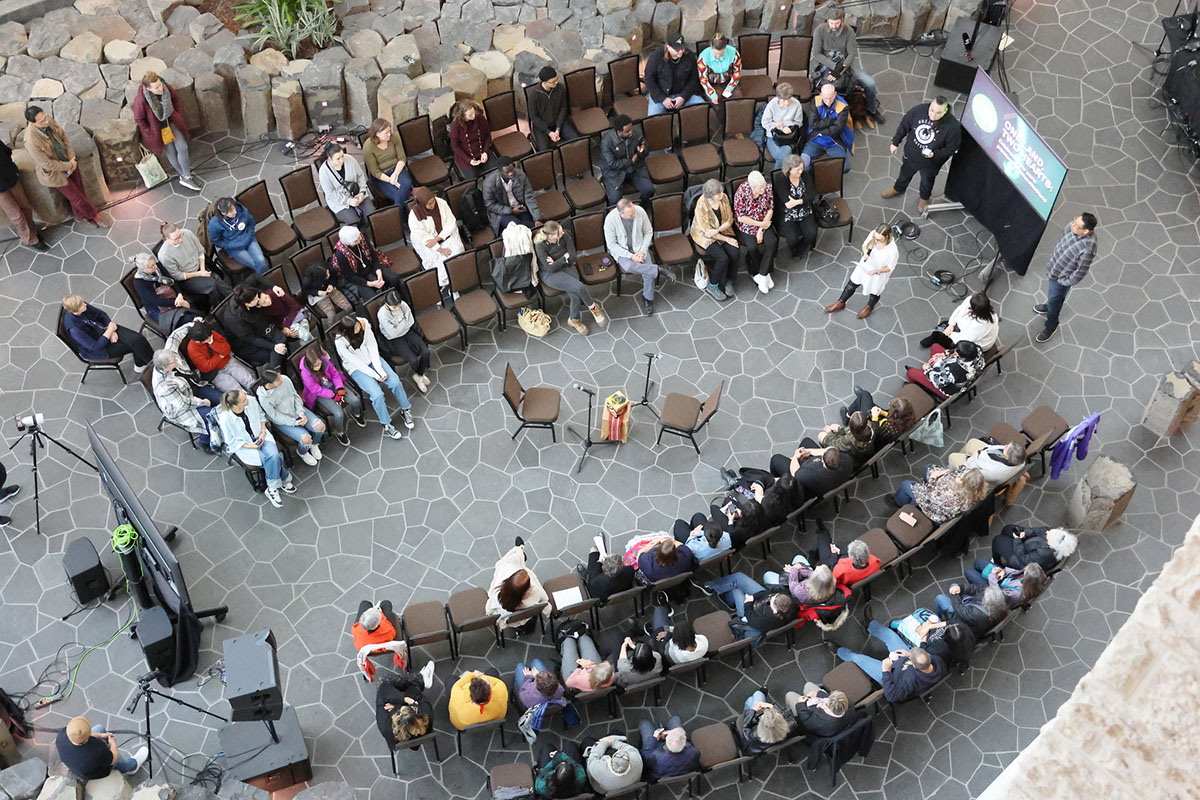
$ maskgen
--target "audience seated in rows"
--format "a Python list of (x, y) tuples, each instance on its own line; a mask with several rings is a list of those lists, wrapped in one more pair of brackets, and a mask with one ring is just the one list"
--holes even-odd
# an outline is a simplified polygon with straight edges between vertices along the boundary
[(781, 167), (782, 171), (773, 177), (774, 202), (776, 210), (776, 224), (780, 236), (787, 242), (791, 256), (798, 259), (813, 247), (818, 233), (818, 228), (814, 209), (819, 197), (805, 161), (799, 155), (791, 154), (783, 157)]
[(407, 672), (397, 672), (382, 680), (376, 695), (376, 721), (380, 732), (391, 750), (405, 742), (426, 735), (432, 729), (433, 704), (424, 697), (424, 681), (419, 675)]
[(1047, 582), (1046, 574), (1042, 567), (1034, 561), (1021, 569), (1015, 569), (997, 566), (984, 559), (976, 559), (973, 566), (964, 571), (964, 577), (971, 587), (995, 586), (1002, 591), (1009, 608), (1015, 608), (1029, 604), (1035, 598), (1045, 589)]
[(391, 269), (391, 262), (387, 255), (376, 249), (358, 227), (345, 225), (340, 228), (330, 263), (332, 270), (337, 273), (344, 282), (354, 287), (354, 293), (360, 302), (364, 302), (379, 293), (388, 289), (398, 289), (402, 283), (401, 277)]
[(734, 233), (734, 214), (729, 198), (720, 182), (710, 178), (703, 184), (701, 197), (697, 200), (689, 233), (707, 272), (707, 286), (705, 291), (718, 302), (724, 302), (733, 297), (734, 274), (740, 258), (740, 249)]
[(546, 222), (533, 238), (537, 278), (548, 286), (567, 294), (569, 301), (568, 325), (581, 334), (587, 335), (588, 329), (581, 319), (582, 308), (588, 308), (598, 325), (607, 323), (607, 318), (598, 302), (593, 300), (587, 288), (581, 281), (576, 267), (578, 259), (573, 236), (557, 222), (552, 220)]
[[(203, 246), (195, 233), (167, 221), (160, 224), (162, 243), (158, 248), (157, 257), (161, 271), (182, 287), (183, 294), (210, 312), (229, 292), (229, 288), (215, 278), (208, 266)], [(139, 270), (144, 269), (139, 261)]]
[(437, 197), (426, 187), (416, 187), (412, 193), (413, 201), (408, 219), (409, 240), (412, 248), (421, 260), (423, 268), (427, 270), (437, 269), (439, 285), (445, 290), (449, 285), (449, 278), (444, 266), (447, 259), (465, 252), (456, 217), (446, 201)]
[(717, 33), (711, 38), (709, 47), (700, 51), (697, 56), (697, 68), (700, 85), (708, 101), (718, 107), (723, 100), (731, 98), (738, 88), (741, 76), (742, 60), (737, 48), (729, 44), (728, 37), (721, 33)]
[(963, 466), (969, 469), (978, 469), (990, 488), (1006, 483), (1025, 471), (1027, 456), (1025, 445), (1017, 440), (1008, 444), (992, 443), (973, 438), (968, 441), (962, 451), (948, 454), (948, 464), (953, 467)]
[(705, 583), (693, 581), (693, 585), (708, 595), (716, 594), (724, 602), (734, 610), (734, 623), (741, 623), (737, 627), (743, 638), (761, 639), (763, 635), (797, 618), (797, 607), (787, 588), (782, 586), (765, 587), (744, 573), (736, 572)]
[(965, 340), (975, 343), (981, 351), (985, 352), (997, 345), (999, 326), (999, 314), (985, 292), (976, 292), (965, 299), (957, 306), (946, 321), (945, 326), (934, 331), (920, 341), (920, 348), (929, 348), (936, 343), (947, 350), (953, 349), (959, 341)]
[(849, 172), (851, 167), (851, 156), (854, 150), (854, 129), (849, 123), (849, 105), (838, 93), (836, 87), (830, 83), (823, 83), (820, 88), (818, 97), (814, 98), (813, 114), (809, 118), (806, 144), (802, 148), (802, 157), (807, 159), (807, 163), (823, 155), (831, 157), (844, 159), (843, 172)]
[(934, 524), (941, 524), (971, 508), (984, 497), (987, 491), (987, 484), (980, 470), (964, 467), (935, 468), (931, 465), (926, 467), (924, 481), (905, 480), (890, 499), (897, 508), (914, 503)]
[(642, 132), (635, 127), (631, 118), (623, 113), (613, 117), (611, 128), (602, 134), (600, 154), (600, 172), (608, 203), (615, 204), (622, 198), (624, 185), (629, 182), (640, 194), (641, 204), (649, 204), (654, 194), (655, 188), (646, 165), (647, 147)]
[(607, 600), (609, 596), (633, 588), (635, 580), (635, 566), (624, 564), (621, 555), (613, 553), (601, 558), (599, 550), (593, 546), (589, 552), (585, 573), (585, 585), (588, 591), (588, 595), (601, 601)]
[(566, 91), (556, 70), (551, 66), (543, 66), (538, 74), (538, 82), (528, 90), (528, 116), (534, 148), (540, 152), (545, 151), (564, 142), (579, 138), (579, 134), (570, 121)]
[(165, 418), (170, 422), (183, 428), (190, 433), (196, 435), (199, 445), (205, 449), (209, 449), (210, 439), (208, 429), (209, 416), (220, 401), (220, 393), (211, 386), (193, 387), (190, 382), (177, 372), (178, 355), (166, 349), (155, 351), (152, 361), (154, 368), (151, 386), (155, 402)]
[(509, 157), (501, 156), (496, 159), (496, 169), (483, 180), (480, 187), (490, 226), (498, 234), (502, 232), (511, 221), (532, 228), (543, 219), (535, 193), (525, 172), (517, 167)]
[[(775, 95), (766, 105), (761, 118), (761, 126), (765, 133), (765, 146), (768, 154), (774, 161), (774, 169), (783, 171), (784, 175), (791, 173), (786, 160), (789, 155), (799, 155), (799, 151), (803, 149), (808, 128), (808, 123), (803, 105), (794, 95), (794, 88), (790, 82), (782, 81), (775, 86)], [(801, 159), (802, 167), (807, 168), (808, 164)]]
[(891, 621), (888, 626), (892, 630), (911, 647), (920, 647), (932, 656), (940, 657), (948, 668), (966, 668), (976, 647), (976, 638), (970, 627), (960, 622), (951, 622), (940, 618), (929, 609), (919, 608), (904, 618)]
[(341, 272), (331, 269), (329, 262), (321, 261), (307, 266), (301, 280), (301, 294), (310, 307), (322, 316), (322, 322), (327, 327), (332, 326), (339, 314), (352, 309), (355, 303), (365, 303), (368, 297), (361, 297), (355, 284), (349, 281)]
[(222, 392), (241, 390), (250, 391), (257, 379), (255, 372), (233, 356), (232, 349), (227, 339), (206, 321), (201, 320), (190, 324), (186, 333), (187, 339), (184, 349), (187, 360), (194, 368), (200, 380), (210, 383)]
[(377, 117), (364, 133), (362, 150), (364, 166), (373, 188), (395, 205), (403, 208), (409, 198), (413, 185), (412, 176), (407, 167), (407, 159), (400, 137), (394, 133), (392, 122)]
[(869, 635), (882, 642), (889, 650), (888, 658), (880, 660), (852, 651), (845, 647), (839, 647), (837, 654), (844, 661), (853, 661), (865, 674), (882, 687), (885, 699), (895, 704), (922, 695), (947, 676), (947, 666), (942, 658), (931, 654), (919, 647), (910, 648), (895, 632), (872, 619), (868, 626)]
[(841, 409), (840, 416), (848, 422), (851, 415), (856, 412), (870, 413), (869, 419), (874, 430), (873, 441), (876, 451), (897, 440), (910, 430), (917, 422), (911, 403), (905, 398), (899, 397), (893, 398), (886, 410), (876, 405), (870, 393), (860, 387), (855, 386), (855, 400)]
[(636, 552), (637, 577), (642, 583), (649, 584), (668, 579), (680, 574), (691, 571), (695, 568), (695, 557), (687, 545), (679, 544), (667, 534), (658, 534), (649, 539), (637, 538), (632, 548), (627, 550), (626, 561)]
[(296, 441), (300, 459), (309, 466), (315, 466), (323, 457), (319, 444), (326, 431), (324, 423), (311, 408), (305, 406), (293, 383), (277, 370), (268, 369), (263, 372), (263, 378), (255, 393), (261, 407), (268, 420), (278, 432)]
[[(773, 191), (760, 171), (752, 170), (733, 196), (734, 227), (739, 248), (744, 253), (746, 271), (764, 295), (775, 285), (772, 274), (778, 239), (772, 227), (775, 214)], [(736, 267), (736, 262), (729, 269)]]
[(378, 325), (384, 340), (378, 343), (387, 350), (390, 355), (404, 359), (410, 366), (414, 383), (422, 394), (427, 392), (432, 381), (428, 376), (430, 364), (430, 350), (414, 317), (411, 308), (398, 291), (392, 290), (386, 295), (384, 304), (380, 308), (378, 314)]
[(582, 625), (575, 632), (562, 632), (559, 645), (563, 682), (565, 686), (578, 692), (592, 692), (612, 685), (615, 679), (614, 662), (601, 656), (592, 637)]
[(969, 583), (965, 587), (955, 583), (950, 586), (947, 594), (938, 594), (935, 599), (935, 605), (940, 617), (949, 623), (960, 623), (969, 628), (976, 638), (981, 638), (1007, 614), (1008, 608), (1006, 597), (1000, 588), (992, 585), (978, 586)]
[(287, 494), (294, 494), (297, 490), (284, 463), (282, 454), (273, 436), (267, 427), (267, 420), (257, 401), (243, 390), (232, 390), (224, 392), (216, 417), (226, 452), (246, 466), (263, 468), (266, 478), (266, 488), (264, 492), (269, 502), (276, 508), (282, 508), (281, 490)]
[(870, 553), (868, 545), (859, 538), (848, 543), (846, 556), (841, 556), (841, 549), (832, 542), (831, 538), (826, 532), (819, 532), (817, 536), (818, 554), (818, 562), (831, 568), (832, 575), (837, 584), (849, 587), (877, 572), (880, 567), (880, 558)]
[(134, 371), (139, 374), (150, 366), (153, 350), (144, 336), (111, 320), (108, 314), (98, 307), (87, 303), (79, 294), (69, 294), (62, 299), (64, 329), (81, 357), (91, 360), (102, 360), (112, 358), (122, 358), (129, 353), (133, 355), (135, 364)]
[(561, 748), (556, 749), (543, 738), (536, 743), (534, 753), (535, 772), (533, 789), (535, 796), (541, 800), (556, 800), (573, 797), (588, 790), (588, 777), (581, 750), (578, 744), (568, 741), (563, 742)]
[(524, 662), (519, 662), (515, 670), (514, 685), (518, 702), (521, 709), (533, 708), (549, 701), (558, 700), (563, 697), (563, 687), (554, 673), (548, 669), (540, 659), (534, 658), (527, 667)]
[(878, 450), (873, 440), (875, 432), (866, 413), (859, 411), (851, 413), (845, 424), (832, 423), (823, 428), (816, 437), (817, 444), (821, 447), (832, 447), (849, 456), (857, 467), (870, 458)]
[(663, 47), (650, 54), (644, 69), (644, 77), (648, 98), (648, 114), (652, 116), (687, 106), (702, 104), (706, 102), (701, 89), (696, 56), (688, 50), (684, 37), (677, 33), (670, 36)]
[(834, 448), (819, 448), (811, 438), (804, 438), (791, 458), (780, 454), (772, 455), (770, 461), (770, 471), (776, 478), (790, 474), (803, 492), (803, 498), (824, 496), (850, 478), (854, 469), (853, 461)]
[(465, 180), (473, 180), (496, 166), (495, 155), (492, 144), (491, 128), (481, 104), (471, 98), (459, 100), (451, 110), (451, 123), (449, 127), (449, 139), (454, 162), (459, 173)]
[(921, 386), (939, 398), (945, 398), (955, 395), (967, 388), (982, 372), (986, 365), (980, 348), (973, 342), (964, 339), (957, 342), (953, 351), (945, 349), (935, 342), (931, 347), (929, 360), (920, 367), (905, 367), (906, 379)]
[(661, 277), (670, 281), (672, 275), (654, 262), (651, 250), (654, 238), (654, 231), (647, 212), (627, 198), (621, 198), (616, 202), (616, 206), (606, 214), (603, 227), (607, 251), (616, 261), (623, 273), (639, 275), (642, 279), (641, 307), (644, 315), (653, 314), (657, 280)]
[(356, 226), (365, 224), (368, 216), (376, 210), (368, 188), (368, 175), (357, 160), (348, 154), (343, 146), (331, 140), (325, 145), (317, 169), (317, 177), (329, 211), (344, 225)]
[(828, 692), (815, 684), (807, 681), (802, 694), (790, 691), (785, 694), (785, 707), (791, 710), (798, 727), (809, 738), (826, 738), (834, 736), (851, 726), (858, 718), (858, 711), (851, 707), (845, 693), (839, 690)]
[(248, 210), (229, 196), (216, 200), (214, 206), (215, 210), (208, 222), (207, 231), (212, 246), (261, 275), (270, 269), (269, 263), (255, 235), (256, 222)]
[(680, 519), (674, 520), (673, 535), (676, 541), (685, 546), (699, 561), (732, 549), (732, 544), (729, 532), (724, 530), (720, 522), (715, 520), (710, 520), (698, 511), (692, 518), (692, 527)]
[(646, 626), (647, 631), (652, 637), (653, 646), (658, 648), (670, 666), (688, 663), (706, 657), (709, 643), (707, 637), (694, 631), (691, 623), (686, 620), (681, 620), (673, 625), (669, 623), (669, 608), (663, 605), (655, 605), (652, 614), (652, 622)]
[(641, 683), (661, 674), (663, 668), (662, 655), (658, 652), (646, 641), (634, 639), (632, 635), (627, 635), (621, 642), (616, 663), (615, 680), (618, 686), (625, 687)]

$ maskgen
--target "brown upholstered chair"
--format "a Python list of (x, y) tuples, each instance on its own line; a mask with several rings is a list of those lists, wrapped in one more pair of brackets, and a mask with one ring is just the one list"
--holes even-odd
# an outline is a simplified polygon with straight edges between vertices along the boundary
[(570, 226), (578, 256), (575, 264), (580, 281), (585, 285), (591, 287), (607, 283), (615, 280), (617, 293), (620, 296), (622, 274), (615, 260), (608, 255), (606, 242), (603, 230), (605, 215), (602, 211), (574, 217), (565, 227)]
[(293, 221), (292, 226), (299, 238), (306, 243), (316, 241), (340, 228), (341, 224), (334, 214), (322, 204), (320, 196), (317, 191), (311, 167), (306, 165), (280, 177), (280, 182), (288, 209)]
[(367, 217), (375, 247), (391, 261), (393, 271), (402, 278), (415, 274), (422, 269), (419, 257), (405, 242), (403, 223), (405, 211), (402, 207), (393, 205), (374, 212)]
[(848, 244), (852, 241), (853, 235), (854, 219), (848, 204), (843, 197), (843, 158), (823, 158), (812, 162), (814, 186), (818, 195), (823, 196), (836, 193), (837, 197), (830, 197), (838, 211), (839, 217), (837, 221), (828, 221), (818, 217), (818, 227), (822, 229), (848, 227)]
[(451, 631), (450, 645), (452, 657), (456, 659), (461, 657), (461, 634), (468, 632), (490, 628), (497, 642), (501, 642), (497, 623), (499, 615), (486, 612), (487, 591), (482, 588), (473, 587), (454, 593), (448, 600), (445, 607), (446, 618)]
[(693, 264), (697, 257), (693, 242), (686, 232), (689, 222), (685, 221), (682, 192), (663, 195), (657, 195), (651, 199), (650, 213), (654, 235), (652, 246), (659, 264), (665, 266), (688, 266)]
[[(445, 199), (453, 214), (458, 216), (462, 198), (465, 193), (477, 187), (476, 180), (466, 180), (453, 185), (447, 188), (445, 194)], [(483, 246), (498, 238), (498, 234), (488, 225), (467, 237), (463, 236), (466, 247), (471, 248)]]
[[(244, 206), (256, 222), (255, 237), (268, 260), (274, 255), (287, 249), (297, 242), (297, 232), (279, 218), (271, 200), (265, 181), (260, 180), (235, 196), (235, 201)], [(311, 168), (309, 172), (311, 184)]]
[[(731, 177), (731, 172), (738, 177), (743, 177), (759, 167), (762, 156), (757, 144), (750, 137), (753, 132), (756, 106), (758, 102), (755, 98), (729, 99), (724, 104), (726, 114), (725, 131), (725, 139), (720, 150), (725, 167), (726, 178)], [(742, 138), (736, 138), (736, 134), (741, 134)]]
[(616, 114), (625, 114), (635, 122), (646, 119), (648, 111), (648, 100), (643, 91), (640, 73), (640, 55), (632, 54), (612, 60), (608, 64), (608, 71), (612, 81), (613, 109)]
[(656, 186), (681, 182), (684, 177), (684, 169), (679, 157), (674, 151), (674, 128), (676, 116), (675, 112), (665, 112), (644, 118), (642, 128), (648, 154), (645, 161), (652, 183)]
[(560, 144), (558, 151), (563, 175), (565, 179), (565, 194), (574, 212), (579, 212), (589, 209), (603, 207), (607, 198), (604, 187), (594, 175), (589, 142), (585, 137)]
[(811, 52), (812, 36), (787, 34), (780, 37), (780, 56), (776, 82), (787, 82), (793, 87), (794, 97), (803, 102), (809, 101), (812, 96), (811, 80), (809, 76), (809, 67)]
[(491, 769), (488, 778), (488, 791), (493, 794), (502, 789), (523, 791), (531, 795), (534, 784), (534, 774), (530, 765), (523, 763), (501, 764)]
[(455, 315), (441, 306), (441, 299), (436, 270), (424, 270), (405, 281), (411, 308), (415, 319), (428, 343), (437, 344), (459, 336), (464, 350), (467, 345), (466, 330)]
[(564, 74), (563, 79), (565, 83), (568, 106), (570, 110), (570, 121), (577, 131), (585, 138), (601, 133), (610, 127), (607, 115), (599, 105), (596, 89), (596, 67), (586, 67)]
[[(508, 323), (507, 312), (535, 305), (539, 305), (544, 308), (544, 297), (539, 293), (535, 292), (528, 296), (522, 291), (503, 292), (493, 283), (491, 293), (501, 309), (501, 330), (505, 329)], [(504, 245), (502, 240), (491, 242), (488, 248), (480, 248), (476, 258), (484, 262), (481, 266), (487, 269), (491, 259), (499, 258), (503, 255)]]
[(686, 106), (678, 111), (681, 149), (679, 154), (687, 177), (687, 185), (693, 185), (709, 178), (721, 179), (722, 164), (720, 151), (711, 143), (710, 110), (708, 103), (691, 106)]
[(527, 136), (520, 131), (518, 124), (514, 92), (510, 90), (485, 98), (483, 102), (484, 112), (492, 132), (493, 147), (499, 155), (516, 160), (533, 152), (533, 148)]
[(736, 766), (740, 783), (743, 779), (743, 766), (752, 760), (751, 756), (743, 755), (740, 751), (735, 734), (728, 722), (718, 722), (698, 728), (691, 732), (689, 738), (700, 754), (700, 767), (705, 772)]
[[(555, 630), (557, 620), (576, 616), (582, 614), (590, 615), (593, 608), (599, 601), (595, 598), (589, 597), (587, 589), (578, 572), (573, 571), (564, 575), (545, 581), (543, 587), (550, 598), (551, 613), (550, 618), (551, 623), (550, 632), (551, 640), (555, 639)], [(554, 593), (558, 591), (567, 591), (573, 589), (578, 589), (582, 600), (560, 606), (555, 599)]]
[(445, 605), (437, 601), (426, 601), (407, 606), (400, 619), (402, 639), (408, 644), (410, 653), (414, 646), (431, 644), (442, 641), (450, 641), (451, 633), (445, 612)]
[(397, 128), (403, 149), (408, 157), (408, 169), (416, 185), (430, 187), (446, 182), (450, 177), (449, 167), (441, 157), (434, 153), (434, 144), (430, 117), (426, 114), (399, 124)]
[(537, 196), (538, 206), (544, 220), (561, 220), (571, 215), (572, 208), (570, 203), (559, 187), (558, 180), (558, 172), (555, 161), (556, 155), (554, 149), (526, 157), (520, 164)]
[(454, 302), (453, 312), (464, 326), (485, 324), (490, 318), (495, 318), (500, 329), (504, 328), (504, 322), (500, 307), (491, 294), (483, 289), (480, 282), (476, 252), (468, 251), (446, 260), (445, 267), (449, 278), (451, 291), (458, 295)]
[[(914, 504), (906, 504), (889, 518), (885, 526), (886, 531), (900, 550), (905, 551), (918, 547), (928, 538), (935, 528), (935, 524)], [(915, 519), (914, 524), (910, 525), (899, 518), (902, 513), (911, 514)]]
[(729, 626), (730, 613), (726, 611), (715, 611), (693, 620), (693, 628), (696, 633), (705, 636), (708, 641), (707, 657), (711, 659), (734, 653), (738, 654), (740, 666), (747, 667), (747, 659), (753, 662), (753, 655), (750, 650), (752, 640), (745, 638), (735, 638)]
[(526, 428), (534, 428), (549, 429), (552, 435), (552, 442), (556, 442), (554, 424), (558, 419), (562, 397), (558, 390), (544, 387), (537, 387), (526, 390), (515, 375), (510, 364), (506, 364), (502, 394), (512, 410), (515, 417), (522, 423), (511, 438), (515, 440), (518, 434)]
[[(742, 72), (736, 96), (761, 100), (771, 97), (774, 93), (775, 83), (768, 73), (769, 69), (769, 51), (771, 39), (771, 33), (757, 33), (738, 36), (737, 47), (742, 63)], [(764, 74), (746, 74), (760, 71)]]
[(670, 433), (689, 440), (699, 456), (700, 451), (694, 435), (702, 429), (717, 411), (724, 384), (723, 380), (703, 403), (690, 396), (672, 392), (667, 397), (660, 418), (660, 430), (656, 444), (661, 444), (663, 433)]
[(820, 684), (830, 692), (839, 690), (845, 693), (851, 706), (861, 710), (868, 708), (883, 698), (882, 688), (876, 686), (865, 672), (856, 664), (848, 661), (841, 663), (825, 674)]
[(163, 336), (156, 321), (150, 318), (147, 314), (134, 284), (137, 268), (133, 267), (122, 276), (121, 283), (122, 287), (126, 292), (141, 320), (141, 324), (138, 330), (140, 334), (148, 330), (161, 337)]

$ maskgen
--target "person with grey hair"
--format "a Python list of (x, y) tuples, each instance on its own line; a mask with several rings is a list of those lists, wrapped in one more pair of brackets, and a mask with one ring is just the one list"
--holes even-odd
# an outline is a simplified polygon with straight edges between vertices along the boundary
[(597, 547), (592, 547), (589, 552), (587, 566), (582, 570), (589, 597), (596, 598), (603, 602), (611, 595), (633, 588), (635, 577), (635, 568), (631, 565), (625, 565), (620, 554), (612, 553), (602, 557)]
[(817, 532), (817, 550), (819, 562), (830, 567), (833, 577), (838, 585), (849, 587), (878, 571), (880, 567), (880, 559), (870, 553), (868, 545), (859, 538), (850, 542), (846, 549), (846, 555), (842, 557), (840, 548), (834, 544), (828, 533)]
[(924, 694), (947, 676), (948, 670), (943, 659), (919, 647), (908, 648), (907, 644), (896, 632), (872, 619), (868, 626), (869, 634), (889, 647), (889, 656), (882, 661), (850, 650), (845, 647), (838, 647), (837, 655), (844, 661), (852, 661), (869, 677), (882, 687), (885, 699), (895, 704)]
[(992, 540), (992, 562), (1000, 566), (1020, 569), (1031, 563), (1037, 563), (1046, 571), (1053, 569), (1058, 563), (1072, 555), (1077, 547), (1077, 537), (1064, 529), (1044, 526), (1027, 528), (1019, 525), (1007, 525)]
[(157, 323), (163, 313), (173, 308), (191, 308), (191, 303), (177, 282), (160, 270), (157, 260), (148, 253), (139, 253), (132, 259), (135, 267), (132, 278), (132, 283), (146, 317)]
[(995, 586), (1002, 590), (1009, 609), (1027, 605), (1045, 590), (1048, 580), (1046, 573), (1038, 563), (1031, 563), (1020, 569), (1001, 567), (983, 559), (976, 559), (972, 567), (964, 570), (964, 577), (969, 585), (963, 589), (965, 594), (972, 594), (984, 591), (982, 587)]
[(734, 235), (734, 217), (731, 204), (720, 182), (714, 179), (710, 179), (703, 184), (701, 198), (697, 200), (693, 219), (690, 228), (690, 235), (706, 267), (708, 275), (708, 284), (705, 291), (719, 303), (733, 297), (734, 272), (740, 255), (738, 242)]
[(990, 488), (1006, 483), (1025, 470), (1027, 459), (1027, 453), (1024, 444), (1018, 441), (1007, 443), (989, 442), (974, 438), (967, 442), (962, 451), (949, 454), (948, 463), (953, 467), (963, 466), (978, 469)]
[(969, 583), (965, 588), (957, 583), (953, 583), (948, 590), (948, 594), (938, 594), (935, 599), (935, 605), (942, 619), (951, 624), (960, 623), (968, 627), (977, 639), (982, 637), (1008, 613), (1008, 605), (1003, 591), (997, 586), (977, 587)]
[(766, 294), (774, 285), (772, 270), (778, 240), (772, 228), (774, 213), (773, 194), (762, 172), (755, 170), (749, 173), (745, 182), (735, 191), (733, 205), (736, 220), (735, 229), (738, 243), (745, 254), (746, 271), (758, 286), (761, 293)]
[(643, 719), (639, 724), (641, 739), (640, 751), (643, 763), (643, 776), (646, 781), (653, 782), (669, 777), (680, 775), (699, 770), (700, 756), (698, 749), (688, 741), (679, 716), (674, 714), (667, 722), (665, 726), (657, 727), (653, 719)]
[(814, 567), (810, 566), (805, 555), (797, 555), (790, 564), (785, 565), (782, 573), (769, 571), (764, 574), (763, 584), (769, 587), (786, 585), (790, 593), (798, 605), (803, 606), (818, 604), (828, 600), (837, 586), (830, 567), (824, 564), (818, 564)]
[(641, 781), (643, 766), (641, 755), (636, 748), (629, 744), (625, 736), (613, 734), (601, 738), (584, 750), (587, 772), (592, 788), (601, 794), (607, 795), (623, 790)]
[(668, 280), (672, 277), (653, 261), (650, 251), (654, 236), (653, 228), (647, 212), (627, 198), (621, 198), (607, 215), (604, 221), (604, 234), (607, 249), (624, 273), (640, 275), (643, 283), (641, 304), (644, 315), (652, 315), (656, 284), (660, 275)]
[(780, 234), (787, 243), (792, 257), (797, 259), (805, 255), (814, 245), (818, 230), (814, 209), (819, 197), (807, 165), (801, 156), (792, 154), (783, 158), (782, 171), (773, 175), (774, 202), (776, 209), (776, 225)]
[(196, 436), (201, 447), (208, 449), (210, 442), (208, 427), (208, 417), (212, 413), (214, 404), (220, 402), (220, 393), (211, 387), (204, 387), (194, 390), (189, 382), (176, 371), (178, 357), (176, 353), (163, 349), (153, 354), (152, 393), (158, 409), (168, 421), (185, 429), (188, 433)]
[(764, 752), (770, 747), (794, 735), (797, 729), (797, 723), (793, 712), (767, 700), (765, 686), (751, 694), (745, 701), (740, 729), (743, 753), (747, 755), (758, 755)]
[(775, 162), (774, 166), (776, 170), (784, 169), (784, 161), (786, 157), (795, 153), (801, 148), (807, 128), (807, 123), (803, 104), (794, 97), (794, 88), (789, 82), (783, 81), (776, 85), (775, 96), (767, 103), (762, 114), (761, 125), (766, 135), (765, 139), (766, 149)]

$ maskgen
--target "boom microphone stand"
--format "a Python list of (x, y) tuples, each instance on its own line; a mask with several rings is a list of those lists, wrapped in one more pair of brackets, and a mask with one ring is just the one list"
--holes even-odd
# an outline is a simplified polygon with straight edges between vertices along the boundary
[(660, 418), (658, 412), (650, 405), (649, 398), (650, 387), (656, 383), (651, 380), (651, 371), (654, 360), (661, 358), (661, 354), (655, 353), (644, 353), (647, 359), (645, 383), (643, 396), (637, 405), (641, 407), (647, 407), (656, 418)]
[(73, 450), (51, 435), (45, 432), (40, 425), (42, 414), (34, 414), (24, 420), (18, 419), (18, 428), (23, 431), (20, 437), (8, 448), (10, 452), (28, 436), (30, 437), (31, 470), (33, 478), (35, 506), (35, 526), (37, 533), (41, 536), (40, 523), (40, 489), (38, 473), (38, 448), (46, 449), (45, 440), (49, 440), (78, 461), (97, 472), (98, 468)]
[(580, 473), (589, 450), (593, 446), (619, 445), (619, 440), (601, 440), (597, 441), (592, 439), (593, 408), (596, 392), (577, 383), (572, 386), (589, 396), (588, 407), (587, 436), (583, 436), (568, 425), (567, 431), (581, 439), (582, 451), (575, 472)]
[(164, 674), (159, 670), (155, 670), (138, 678), (138, 689), (126, 708), (126, 712), (131, 714), (135, 713), (139, 702), (143, 702), (146, 728), (145, 738), (148, 752), (146, 764), (149, 775), (153, 776), (153, 753), (151, 723), (151, 705), (155, 696), (186, 707), (228, 723), (226, 718), (187, 702), (150, 688), (150, 682)]

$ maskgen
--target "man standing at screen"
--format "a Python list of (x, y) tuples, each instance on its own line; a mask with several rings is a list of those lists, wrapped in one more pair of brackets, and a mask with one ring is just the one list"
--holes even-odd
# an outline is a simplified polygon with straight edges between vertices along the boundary
[(1098, 220), (1093, 213), (1083, 212), (1066, 226), (1063, 237), (1054, 248), (1049, 264), (1048, 275), (1047, 302), (1035, 305), (1034, 310), (1046, 317), (1044, 329), (1035, 337), (1039, 343), (1048, 342), (1058, 328), (1060, 313), (1069, 290), (1086, 276), (1094, 259), (1097, 243), (1094, 231)]
[(940, 95), (927, 104), (920, 104), (910, 109), (901, 121), (892, 139), (890, 150), (894, 155), (903, 141), (904, 153), (900, 173), (893, 186), (883, 191), (882, 198), (889, 199), (904, 194), (913, 177), (919, 172), (921, 176), (919, 191), (918, 213), (923, 213), (929, 204), (938, 172), (948, 159), (957, 152), (961, 141), (961, 129), (958, 121), (950, 112), (948, 100)]

